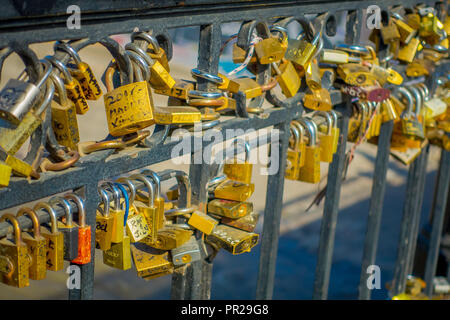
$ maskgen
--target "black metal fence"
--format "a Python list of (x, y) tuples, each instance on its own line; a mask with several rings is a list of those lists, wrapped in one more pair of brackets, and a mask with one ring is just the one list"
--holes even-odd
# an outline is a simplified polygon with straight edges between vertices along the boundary
[[(0, 16), (0, 47), (5, 48), (13, 42), (33, 43), (65, 39), (89, 38), (92, 43), (104, 40), (109, 35), (132, 32), (137, 27), (141, 30), (152, 30), (157, 33), (173, 28), (189, 26), (201, 26), (198, 52), (198, 69), (215, 74), (218, 70), (221, 41), (221, 23), (259, 20), (271, 22), (278, 18), (311, 14), (348, 12), (345, 43), (359, 43), (363, 20), (363, 11), (370, 5), (377, 4), (383, 11), (395, 6), (413, 7), (419, 2), (439, 9), (444, 3), (436, 1), (383, 1), (223, 1), (199, 0), (185, 1), (182, 5), (175, 1), (101, 1), (78, 1), (82, 11), (81, 30), (71, 30), (66, 27), (66, 8), (72, 1), (50, 2), (39, 7), (19, 6), (20, 1), (11, 1), (2, 5)], [(61, 173), (49, 172), (42, 174), (40, 179), (29, 182), (22, 178), (13, 178), (9, 186), (0, 190), (0, 210), (8, 208), (70, 190), (80, 193), (86, 198), (87, 223), (94, 227), (97, 207), (100, 201), (97, 191), (98, 182), (170, 159), (175, 142), (164, 142), (145, 149), (130, 148), (113, 155), (111, 151), (101, 151), (83, 157), (76, 166)], [(280, 156), (280, 170), (268, 178), (256, 295), (256, 299), (271, 299), (273, 292), (284, 184), (284, 176), (290, 121), (300, 116), (304, 109), (298, 99), (290, 98), (283, 101), (283, 107), (266, 110), (267, 117), (236, 118), (222, 122), (214, 129), (223, 132), (227, 129), (259, 129), (273, 126), (280, 131), (279, 140), (271, 146), (273, 152), (278, 152)], [(344, 164), (351, 103), (336, 91), (332, 91), (333, 102), (340, 115), (339, 119), (340, 135), (338, 150), (329, 168), (325, 202), (321, 230), (313, 298), (326, 300), (332, 263), (333, 250)], [(407, 275), (411, 272), (417, 237), (429, 147), (426, 147), (415, 161), (410, 165), (393, 289), (394, 294), (404, 291)], [(366, 287), (367, 266), (375, 264), (386, 182), (386, 176), (393, 122), (386, 122), (382, 126), (379, 138), (361, 272), (359, 299), (370, 299), (370, 290)], [(442, 151), (433, 210), (432, 232), (426, 265), (425, 279), (429, 285), (435, 273), (450, 179), (450, 159), (449, 152)], [(192, 264), (182, 273), (174, 273), (172, 280), (172, 299), (210, 299), (212, 261), (203, 260)], [(191, 180), (193, 203), (198, 205), (207, 201), (206, 185), (210, 176), (210, 167), (205, 164), (191, 164), (189, 174)], [(94, 265), (93, 259), (89, 264), (81, 265), (81, 289), (69, 290), (69, 299), (93, 299)], [(7, 223), (0, 223), (0, 238), (13, 230)], [(208, 90), (211, 84), (198, 78), (198, 90)], [(21, 228), (31, 227), (31, 220), (23, 216), (19, 220)], [(437, 74), (427, 80), (432, 85)], [(192, 143), (201, 137), (191, 136)], [(50, 218), (42, 216), (42, 223)], [(92, 244), (92, 257), (96, 247)], [(57, 216), (64, 215), (61, 209)]]

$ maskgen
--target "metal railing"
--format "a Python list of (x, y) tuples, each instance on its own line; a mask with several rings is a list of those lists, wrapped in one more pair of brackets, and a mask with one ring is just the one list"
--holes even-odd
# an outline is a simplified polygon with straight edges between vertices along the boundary
[[(388, 10), (393, 6), (412, 7), (419, 3), (437, 7), (443, 4), (437, 1), (414, 0), (390, 1), (381, 0), (361, 1), (217, 1), (205, 0), (185, 1), (183, 5), (152, 0), (143, 2), (131, 1), (78, 1), (82, 11), (81, 30), (67, 30), (65, 10), (73, 1), (59, 1), (55, 7), (21, 9), (10, 3), (3, 6), (0, 15), (0, 47), (4, 48), (17, 41), (28, 44), (55, 40), (88, 38), (94, 43), (114, 34), (132, 33), (136, 26), (140, 30), (152, 30), (157, 34), (173, 27), (200, 26), (197, 69), (217, 75), (221, 42), (221, 23), (257, 20), (272, 22), (277, 18), (310, 14), (348, 12), (348, 19), (345, 43), (359, 43), (363, 19), (363, 10), (376, 3), (382, 10)], [(150, 166), (170, 159), (172, 149), (178, 142), (165, 142), (149, 148), (128, 148), (113, 156), (111, 151), (100, 151), (83, 157), (76, 166), (62, 172), (45, 172), (39, 180), (28, 181), (22, 178), (12, 178), (9, 187), (0, 189), (0, 210), (8, 208), (70, 190), (84, 194), (88, 225), (95, 226), (96, 209), (100, 201), (97, 188), (100, 181), (112, 178), (137, 169)], [(291, 98), (284, 101), (284, 107), (266, 109), (265, 117), (237, 118), (222, 122), (214, 129), (223, 132), (227, 129), (239, 128), (245, 130), (267, 128), (272, 126), (280, 132), (279, 141), (271, 146), (272, 152), (279, 152), (280, 169), (277, 173), (268, 177), (256, 294), (256, 299), (271, 299), (273, 292), (284, 184), (284, 175), (291, 120), (300, 116), (304, 107), (295, 99)], [(351, 101), (334, 91), (335, 109), (339, 111), (340, 136), (338, 149), (329, 167), (327, 188), (320, 236), (313, 299), (327, 299), (345, 158), (348, 124), (351, 111)], [(401, 230), (400, 242), (394, 280), (394, 294), (404, 290), (407, 275), (411, 270), (418, 230), (428, 153), (428, 146), (410, 166)], [(370, 291), (366, 285), (366, 267), (375, 263), (386, 182), (386, 176), (393, 122), (386, 122), (381, 127), (374, 170), (372, 191), (362, 265), (359, 299), (370, 299)], [(183, 271), (172, 276), (172, 299), (210, 299), (210, 293), (213, 262), (204, 260), (193, 263)], [(449, 181), (449, 152), (442, 151), (433, 218), (433, 228), (425, 278), (429, 284), (435, 272)], [(192, 202), (197, 205), (206, 202), (206, 185), (210, 177), (210, 167), (205, 164), (191, 164), (189, 172), (192, 188)], [(92, 299), (94, 290), (94, 261), (81, 267), (81, 289), (69, 290), (69, 299)], [(211, 83), (198, 78), (198, 90), (212, 90)], [(0, 223), (0, 237), (12, 231), (12, 227), (7, 223)], [(31, 221), (26, 217), (19, 217), (20, 228), (31, 228)], [(200, 137), (191, 136), (192, 143), (204, 143)], [(43, 223), (50, 219), (42, 214), (40, 218)], [(62, 216), (64, 211), (58, 210), (58, 216)], [(92, 258), (96, 247), (92, 245)]]

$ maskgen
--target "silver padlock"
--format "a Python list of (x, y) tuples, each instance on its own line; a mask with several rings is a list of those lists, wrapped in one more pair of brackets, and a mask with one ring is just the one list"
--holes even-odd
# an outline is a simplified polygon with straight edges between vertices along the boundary
[(193, 235), (187, 242), (180, 246), (171, 250), (172, 261), (175, 267), (184, 265), (196, 261), (200, 261), (201, 257), (200, 247), (198, 242)]
[(43, 74), (36, 83), (26, 82), (23, 80), (26, 74), (25, 72), (17, 79), (10, 79), (0, 93), (0, 118), (4, 119), (13, 124), (14, 125), (18, 125), (34, 105), (41, 92), (41, 88), (48, 78), (52, 70), (52, 65), (48, 64)]

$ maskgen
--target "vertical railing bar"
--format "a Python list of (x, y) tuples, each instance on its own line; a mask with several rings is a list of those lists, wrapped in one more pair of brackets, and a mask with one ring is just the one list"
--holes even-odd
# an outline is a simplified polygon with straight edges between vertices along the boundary
[(422, 212), (422, 208), (426, 178), (426, 170), (428, 161), (429, 151), (429, 144), (422, 151), (423, 155), (422, 161), (420, 167), (419, 177), (419, 181), (417, 181), (418, 187), (418, 194), (416, 198), (416, 203), (414, 207), (414, 217), (413, 221), (412, 230), (410, 237), (408, 255), (406, 274), (412, 274), (414, 262), (414, 258), (417, 244), (417, 240)]
[(278, 153), (279, 165), (277, 173), (269, 176), (268, 177), (263, 227), (261, 238), (259, 266), (257, 281), (256, 296), (256, 300), (268, 300), (272, 299), (276, 266), (276, 261), (277, 255), (281, 216), (284, 187), (284, 176), (285, 172), (287, 151), (289, 138), (289, 131), (290, 119), (286, 119), (287, 121), (274, 126), (274, 129), (279, 130), (279, 142), (273, 142), (271, 145), (271, 153)]
[(76, 191), (73, 191), (83, 197), (86, 214), (86, 224), (91, 225), (91, 260), (88, 264), (80, 265), (69, 263), (73, 266), (78, 266), (80, 269), (80, 288), (75, 288), (69, 289), (69, 293), (68, 296), (69, 300), (89, 300), (93, 299), (94, 291), (95, 249), (95, 238), (96, 212), (99, 201), (97, 190), (97, 180)]
[(367, 225), (367, 230), (365, 238), (361, 270), (359, 289), (359, 300), (370, 300), (371, 295), (371, 291), (367, 285), (367, 279), (368, 277), (367, 268), (371, 265), (375, 264), (383, 207), (386, 185), (386, 180), (389, 160), (391, 139), (393, 128), (393, 121), (383, 123), (381, 127), (380, 134), (378, 140), (377, 156), (376, 156), (369, 210)]
[(394, 296), (404, 291), (406, 282), (406, 272), (408, 260), (408, 254), (410, 235), (413, 231), (412, 229), (414, 216), (414, 210), (415, 197), (418, 191), (418, 187), (417, 183), (419, 179), (420, 163), (422, 162), (423, 152), (410, 164), (408, 173), (405, 196), (405, 200), (403, 208), (403, 215), (400, 230), (400, 235), (398, 244), (397, 255), (391, 289), (391, 295)]
[[(348, 125), (349, 117), (348, 112), (343, 112), (340, 122), (340, 138), (337, 152), (333, 155), (333, 160), (329, 165), (326, 195), (324, 207), (324, 211), (321, 224), (320, 236), (317, 261), (315, 275), (313, 299), (327, 299), (330, 274), (331, 270), (332, 258), (334, 243), (340, 194), (343, 172), (345, 165), (347, 136), (348, 132)], [(352, 107), (349, 99), (346, 104), (347, 110)]]
[[(203, 259), (192, 263), (186, 269), (184, 273), (178, 275), (173, 279), (172, 286), (173, 294), (172, 299), (209, 299), (212, 276), (212, 263)], [(219, 53), (221, 45), (221, 26), (218, 22), (214, 24), (200, 26), (200, 34), (198, 52), (198, 69), (213, 74), (218, 74), (219, 57)], [(189, 172), (192, 190), (192, 203), (198, 205), (203, 208), (206, 208), (206, 187), (210, 174), (210, 166), (203, 163), (203, 157), (204, 143), (200, 136), (198, 139), (201, 139), (202, 150), (193, 154), (191, 158), (190, 172)], [(204, 91), (217, 90), (214, 84), (202, 78), (197, 78), (197, 89)], [(201, 237), (200, 232), (197, 232), (197, 237)]]
[(450, 151), (441, 150), (440, 169), (437, 177), (438, 181), (436, 194), (436, 201), (433, 214), (432, 227), (425, 269), (424, 279), (426, 284), (425, 292), (430, 298), (433, 292), (433, 280), (436, 271), (437, 265), (443, 225), (445, 214), (445, 210), (448, 199), (450, 176)]

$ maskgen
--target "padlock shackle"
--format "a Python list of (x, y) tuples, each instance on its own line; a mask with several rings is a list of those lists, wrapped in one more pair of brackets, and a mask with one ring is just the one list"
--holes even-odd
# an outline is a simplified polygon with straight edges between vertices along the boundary
[(278, 32), (282, 34), (282, 37), (281, 42), (288, 41), (288, 30), (284, 27), (275, 24), (275, 25), (270, 26), (269, 29), (270, 33), (272, 33), (274, 31)]
[(45, 111), (50, 104), (53, 99), (55, 91), (55, 88), (54, 84), (52, 80), (48, 80), (46, 84), (45, 93), (43, 97), (42, 101), (38, 107), (37, 108), (35, 113), (38, 117), (39, 116)]
[(410, 92), (410, 91), (405, 88), (406, 87), (399, 87), (397, 91), (397, 93), (401, 94), (405, 99), (406, 99), (407, 103), (405, 110), (402, 113), (401, 118), (405, 117), (403, 116), (411, 115), (413, 111), (412, 109), (413, 107), (413, 97)]
[(304, 15), (302, 15), (295, 17), (293, 16), (285, 18), (278, 20), (275, 24), (285, 28), (286, 29), (289, 24), (295, 21), (299, 23), (302, 28), (302, 31), (297, 35), (304, 34), (305, 37), (306, 35), (306, 40), (309, 42), (313, 41), (314, 37), (317, 36), (314, 26), (311, 21), (307, 19)]
[(154, 193), (155, 191), (154, 196), (156, 198), (161, 198), (161, 185), (160, 178), (156, 172), (152, 170), (148, 169), (144, 169), (141, 173), (152, 179), (154, 183), (155, 188)]
[(300, 143), (300, 136), (298, 128), (293, 124), (291, 122), (290, 126), (290, 130), (291, 134), (294, 138), (294, 145), (293, 149), (297, 151)]
[(327, 135), (331, 135), (332, 134), (333, 120), (332, 116), (327, 112), (320, 110), (316, 110), (312, 115), (313, 116), (311, 117), (318, 116), (325, 118), (327, 125)]
[(50, 198), (48, 202), (51, 205), (60, 205), (63, 209), (65, 211), (66, 225), (66, 226), (70, 227), (74, 225), (73, 222), (73, 218), (72, 209), (70, 203), (64, 198), (60, 196), (55, 196), (51, 198)]
[(101, 197), (102, 201), (103, 205), (104, 203), (104, 207), (102, 210), (100, 206), (99, 205), (98, 210), (104, 217), (109, 217), (110, 215), (110, 200), (108, 192), (104, 189), (100, 187), (99, 189), (98, 187), (98, 191)]
[(134, 174), (130, 176), (130, 178), (135, 180), (140, 181), (144, 183), (148, 191), (148, 206), (150, 207), (154, 207), (154, 198), (155, 190), (153, 182), (150, 181), (145, 175), (141, 174)]
[(135, 44), (133, 43), (128, 43), (125, 46), (126, 51), (127, 49), (127, 53), (131, 51), (137, 54), (143, 59), (144, 59), (147, 65), (148, 65), (147, 69), (155, 64), (155, 62), (145, 51)]
[(429, 90), (427, 86), (423, 83), (418, 83), (416, 85), (422, 93), (423, 100), (424, 102), (429, 100), (430, 99)]
[(422, 100), (422, 95), (418, 88), (417, 88), (413, 86), (410, 86), (406, 89), (410, 91), (414, 98), (415, 107), (414, 112), (417, 116), (419, 115), (421, 110), (423, 101)]
[(191, 75), (194, 77), (196, 77), (204, 79), (216, 84), (220, 85), (224, 83), (224, 80), (220, 77), (218, 75), (214, 75), (200, 70), (196, 68), (192, 68), (194, 69), (191, 69)]
[(136, 187), (134, 183), (133, 183), (131, 179), (125, 177), (121, 177), (117, 179), (116, 178), (116, 182), (122, 184), (126, 184), (129, 190), (129, 194), (130, 193), (128, 196), (130, 205), (134, 202), (136, 194)]
[(306, 130), (309, 140), (308, 145), (311, 146), (316, 146), (317, 144), (317, 127), (315, 123), (310, 119), (302, 117), (303, 118), (299, 118), (298, 121)]
[[(129, 50), (130, 51), (126, 51), (132, 61), (133, 66), (136, 77), (136, 82), (143, 81), (149, 81), (151, 76), (149, 68), (149, 66), (145, 60), (137, 53), (133, 51)], [(138, 67), (141, 72), (142, 73), (138, 73), (136, 67), (137, 69)]]
[(77, 51), (69, 44), (65, 42), (60, 41), (56, 41), (54, 44), (54, 50), (56, 51), (58, 50), (66, 53), (74, 60), (76, 65), (79, 66), (82, 62), (82, 61)]
[(102, 187), (107, 190), (109, 189), (113, 195), (114, 207), (115, 210), (120, 210), (120, 204), (121, 192), (117, 186), (111, 181), (106, 181), (102, 183), (101, 186)]
[(54, 234), (58, 233), (57, 222), (57, 217), (56, 212), (53, 207), (51, 207), (48, 203), (44, 202), (38, 202), (33, 208), (34, 211), (43, 210), (44, 210), (49, 214), (51, 222), (51, 232)]
[(133, 42), (138, 39), (146, 41), (147, 43), (152, 45), (152, 49), (153, 49), (155, 54), (157, 54), (159, 53), (161, 49), (157, 40), (152, 36), (145, 32), (133, 32), (131, 35), (131, 41)]
[(73, 78), (68, 69), (61, 61), (57, 59), (53, 56), (48, 55), (43, 59), (49, 60), (52, 64), (55, 67), (63, 74), (65, 83), (71, 83), (73, 82)]
[(64, 84), (64, 83), (60, 76), (59, 76), (54, 73), (50, 74), (50, 78), (54, 85), (54, 89), (58, 92), (59, 102), (62, 106), (67, 106), (70, 104)]
[[(178, 208), (191, 208), (191, 197), (192, 195), (190, 179), (188, 174), (183, 171), (179, 170), (172, 169), (168, 169), (161, 172), (159, 172), (159, 176), (162, 182), (171, 178), (176, 178), (179, 192), (178, 203)], [(185, 190), (182, 190), (181, 187), (184, 187)]]
[(18, 220), (16, 218), (13, 214), (9, 213), (4, 213), (0, 218), (0, 222), (8, 221), (9, 222), (12, 224), (14, 232), (15, 243), (16, 245), (20, 245), (22, 242), (21, 232)]
[(78, 223), (80, 227), (85, 227), (86, 225), (86, 214), (85, 209), (84, 202), (81, 197), (73, 193), (69, 193), (69, 194), (64, 195), (64, 198), (74, 201), (78, 208), (78, 213), (79, 221)]
[(328, 112), (331, 116), (333, 120), (333, 127), (337, 128), (338, 126), (338, 118), (337, 114), (335, 110), (329, 110)]
[(217, 99), (223, 96), (223, 93), (219, 91), (211, 92), (196, 90), (189, 90), (187, 93), (188, 97), (194, 98), (207, 99)]
[(33, 227), (33, 237), (36, 239), (40, 238), (40, 225), (38, 217), (35, 211), (32, 209), (28, 207), (23, 207), (17, 212), (16, 216), (17, 218), (21, 216), (25, 216), (29, 217), (32, 221)]
[(300, 144), (303, 140), (305, 135), (305, 130), (303, 126), (296, 120), (292, 120), (294, 121), (291, 121), (291, 124), (295, 126), (299, 133), (299, 142)]
[(39, 61), (41, 62), (41, 64), (46, 68), (44, 68), (42, 77), (39, 78), (35, 85), (39, 88), (41, 88), (43, 85), (48, 79), (53, 69), (52, 64), (47, 60), (43, 59)]

